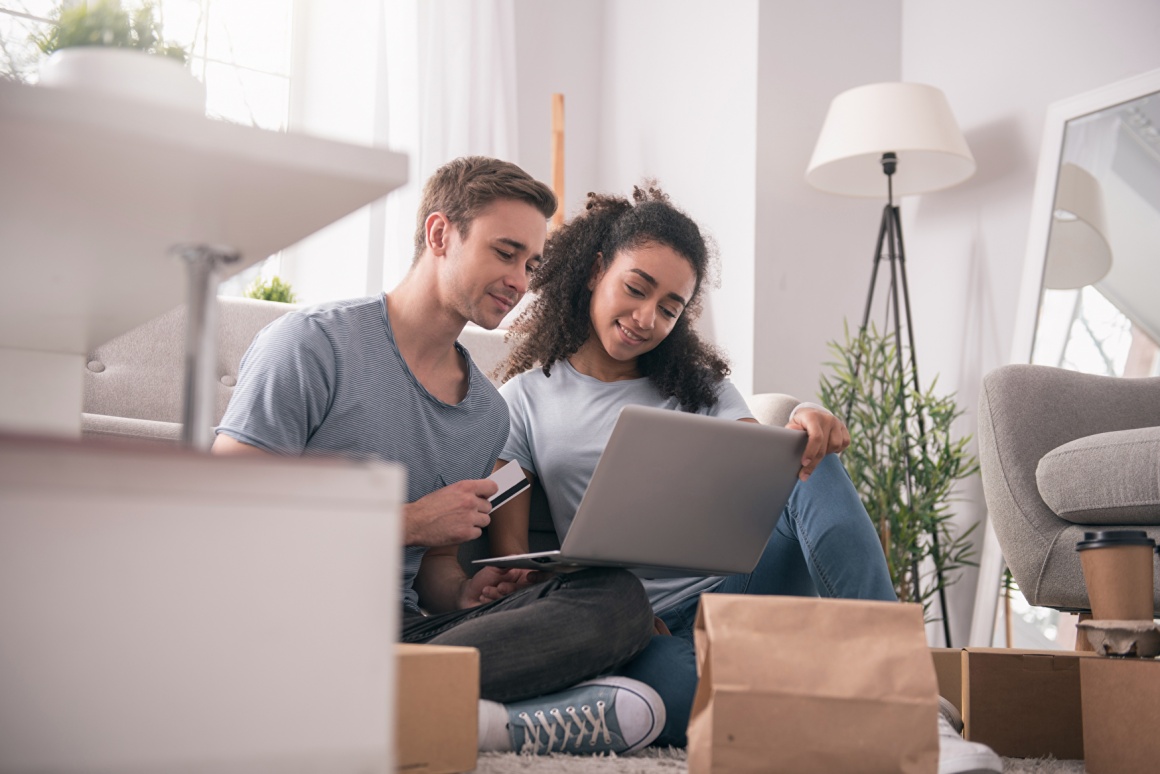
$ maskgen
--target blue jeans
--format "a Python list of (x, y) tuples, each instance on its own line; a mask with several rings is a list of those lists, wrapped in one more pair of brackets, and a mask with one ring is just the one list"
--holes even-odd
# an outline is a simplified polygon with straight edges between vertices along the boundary
[[(879, 538), (844, 467), (836, 455), (827, 455), (806, 482), (798, 482), (754, 570), (748, 574), (728, 576), (708, 593), (810, 596), (897, 601)], [(657, 613), (670, 629), (673, 637), (654, 636), (647, 648), (619, 672), (654, 687), (665, 702), (668, 722), (655, 744), (683, 746), (697, 680), (693, 644), (693, 630), (699, 599), (698, 594)]]

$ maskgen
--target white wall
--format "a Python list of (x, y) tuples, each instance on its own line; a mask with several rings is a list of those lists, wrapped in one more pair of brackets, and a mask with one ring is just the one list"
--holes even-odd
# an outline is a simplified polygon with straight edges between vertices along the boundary
[[(295, 38), (290, 101), (290, 130), (356, 144), (373, 145), (376, 139), (376, 104), (379, 93), (377, 58), (381, 14), (378, 0), (350, 0), (342, 15), (324, 13), (320, 5), (301, 1), (295, 10), (305, 16), (294, 25)], [(291, 284), (302, 302), (309, 303), (366, 295), (372, 235), (372, 204), (328, 226), (282, 252), (278, 273)]]
[(519, 151), (515, 161), (535, 178), (551, 185), (551, 94), (562, 93), (565, 97), (565, 215), (570, 218), (583, 207), (587, 192), (601, 190), (599, 176), (601, 87), (604, 64), (604, 1), (573, 2), (569, 0), (516, 0), (517, 80)]
[(870, 276), (872, 254), (885, 197), (885, 179), (882, 201), (838, 196), (815, 191), (803, 177), (831, 100), (844, 90), (868, 83), (899, 80), (901, 68), (901, 0), (862, 2), (823, 0), (807, 3), (780, 0), (761, 3), (758, 66), (756, 236), (753, 290), (755, 297), (754, 375), (756, 392), (786, 392), (805, 400), (814, 400), (824, 363), (830, 358), (827, 342), (843, 338), (843, 317), (856, 329), (860, 321)]
[(753, 389), (753, 332), (754, 183), (756, 175), (757, 69), (757, 0), (708, 3), (697, 0), (614, 0), (605, 4), (603, 92), (600, 143), (600, 190), (627, 193), (643, 178), (655, 177), (667, 193), (717, 242), (721, 257), (721, 289), (711, 292), (701, 330), (721, 343), (732, 361), (735, 381), (743, 392)]
[[(903, 0), (902, 79), (938, 85), (946, 94), (979, 165), (975, 177), (956, 188), (902, 203), (920, 372), (925, 383), (937, 373), (941, 390), (958, 392), (959, 403), (970, 411), (962, 423), (963, 432), (974, 432), (980, 380), (986, 372), (1008, 360), (1026, 244), (1036, 168), (1046, 107), (1051, 103), (1160, 66), (1160, 4), (1149, 0), (1105, 0), (1096, 4), (1082, 0), (977, 0), (967, 3), (944, 0)], [(952, 624), (956, 639), (965, 640), (974, 598), (973, 572), (951, 591)], [(959, 509), (961, 522), (971, 523), (986, 513), (977, 479), (963, 494), (969, 499)]]

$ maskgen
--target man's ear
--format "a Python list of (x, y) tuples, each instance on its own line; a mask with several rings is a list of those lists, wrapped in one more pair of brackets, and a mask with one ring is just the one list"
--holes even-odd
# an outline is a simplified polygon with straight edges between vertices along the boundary
[(429, 214), (425, 221), (426, 246), (434, 255), (439, 256), (445, 255), (449, 247), (450, 234), (454, 227), (445, 215), (439, 211)]
[(598, 252), (592, 266), (589, 279), (587, 285), (588, 291), (594, 291), (603, 273), (603, 261), (602, 252)]

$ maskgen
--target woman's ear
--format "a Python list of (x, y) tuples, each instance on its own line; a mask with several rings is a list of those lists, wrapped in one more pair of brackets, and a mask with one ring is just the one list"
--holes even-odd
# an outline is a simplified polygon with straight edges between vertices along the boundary
[(602, 276), (604, 271), (603, 266), (603, 259), (602, 252), (598, 252), (592, 266), (589, 279), (587, 285), (588, 291), (594, 291), (597, 284)]

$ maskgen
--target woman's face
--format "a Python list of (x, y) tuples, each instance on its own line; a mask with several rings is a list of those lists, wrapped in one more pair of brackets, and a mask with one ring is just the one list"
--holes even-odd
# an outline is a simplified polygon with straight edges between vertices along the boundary
[(633, 360), (657, 347), (671, 332), (696, 289), (696, 274), (690, 262), (670, 247), (653, 243), (646, 243), (638, 247), (618, 250), (608, 268), (601, 271), (598, 257), (596, 274), (589, 284), (593, 292), (590, 304), (590, 319), (593, 335), (610, 357), (618, 361)]

